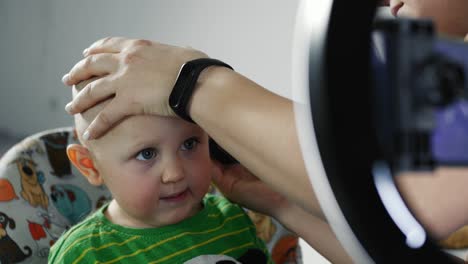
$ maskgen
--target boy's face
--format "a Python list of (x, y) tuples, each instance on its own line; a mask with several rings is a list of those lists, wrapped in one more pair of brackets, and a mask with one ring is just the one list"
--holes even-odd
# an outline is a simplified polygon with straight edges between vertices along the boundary
[(390, 0), (390, 7), (396, 16), (400, 17), (402, 16), (416, 18), (429, 18), (434, 20), (438, 32), (444, 34), (463, 37), (468, 33), (468, 0)]
[(208, 190), (211, 180), (212, 162), (209, 155), (208, 142), (208, 136), (201, 128), (193, 124), (174, 118), (151, 116), (132, 116), (113, 128), (110, 132), (100, 139), (94, 142), (91, 150), (94, 155), (95, 165), (118, 205), (119, 210), (124, 216), (126, 225), (137, 227), (156, 227), (176, 223), (198, 212), (201, 207), (201, 201)]

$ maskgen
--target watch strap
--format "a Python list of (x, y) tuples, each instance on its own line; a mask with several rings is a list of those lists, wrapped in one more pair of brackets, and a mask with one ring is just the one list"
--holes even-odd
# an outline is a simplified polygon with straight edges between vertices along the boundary
[(187, 62), (182, 65), (171, 93), (169, 97), (169, 104), (173, 111), (180, 117), (190, 122), (194, 122), (190, 116), (187, 112), (187, 105), (191, 98), (197, 81), (199, 76), (204, 69), (210, 66), (221, 66), (233, 69), (231, 66), (219, 60), (210, 58), (202, 58), (193, 60)]

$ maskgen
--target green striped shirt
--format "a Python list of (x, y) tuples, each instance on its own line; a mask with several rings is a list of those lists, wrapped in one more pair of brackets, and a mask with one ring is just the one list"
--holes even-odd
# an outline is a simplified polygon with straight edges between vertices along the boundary
[(197, 214), (176, 224), (163, 227), (138, 229), (125, 227), (111, 223), (104, 215), (105, 206), (82, 222), (74, 226), (64, 234), (60, 238), (52, 247), (48, 259), (50, 263), (182, 263), (203, 255), (224, 255), (237, 259), (245, 259), (253, 251), (263, 253), (261, 256), (265, 255), (266, 263), (272, 263), (270, 255), (263, 241), (257, 237), (255, 227), (242, 208), (221, 197), (207, 194), (204, 199), (204, 208)]

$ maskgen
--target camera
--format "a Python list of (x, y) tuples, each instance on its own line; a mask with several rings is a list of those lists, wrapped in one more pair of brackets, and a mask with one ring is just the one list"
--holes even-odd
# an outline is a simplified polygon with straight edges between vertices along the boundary
[(373, 94), (374, 122), (376, 126), (378, 141), (383, 156), (390, 164), (394, 172), (414, 170), (431, 170), (436, 166), (442, 165), (455, 166), (468, 165), (468, 45), (462, 41), (436, 36), (433, 23), (429, 20), (397, 19), (385, 19), (376, 21), (373, 33), (372, 68), (374, 72), (374, 90)]

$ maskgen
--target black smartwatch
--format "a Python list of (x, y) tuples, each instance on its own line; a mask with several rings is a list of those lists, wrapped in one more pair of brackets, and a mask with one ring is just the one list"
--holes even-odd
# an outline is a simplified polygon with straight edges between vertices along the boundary
[(172, 91), (169, 97), (169, 104), (173, 111), (180, 117), (188, 121), (193, 122), (190, 116), (187, 112), (187, 105), (191, 97), (196, 84), (198, 78), (200, 74), (206, 67), (213, 66), (221, 66), (233, 69), (231, 66), (219, 60), (208, 58), (202, 58), (189, 61), (182, 65), (178, 75)]

